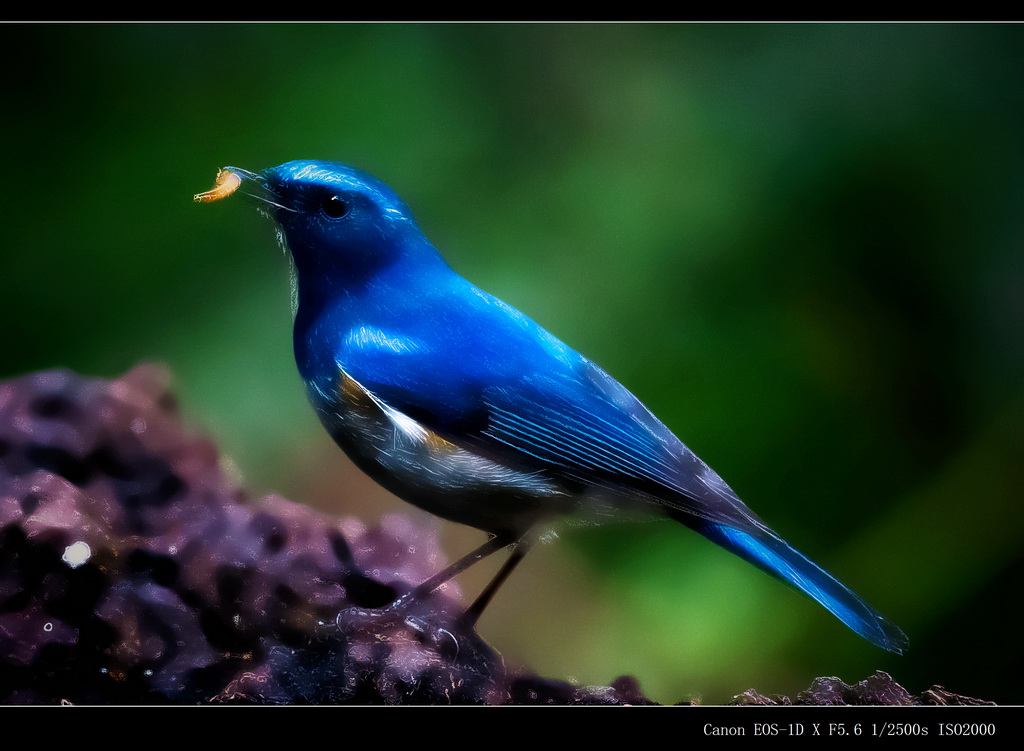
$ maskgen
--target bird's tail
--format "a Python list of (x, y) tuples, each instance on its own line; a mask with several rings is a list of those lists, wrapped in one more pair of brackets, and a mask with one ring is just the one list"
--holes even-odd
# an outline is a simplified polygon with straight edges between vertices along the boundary
[(896, 626), (880, 615), (842, 583), (769, 530), (750, 532), (723, 525), (705, 521), (701, 524), (695, 524), (690, 516), (685, 522), (711, 540), (768, 573), (799, 590), (823, 606), (851, 629), (879, 647), (901, 655), (908, 642), (906, 635)]

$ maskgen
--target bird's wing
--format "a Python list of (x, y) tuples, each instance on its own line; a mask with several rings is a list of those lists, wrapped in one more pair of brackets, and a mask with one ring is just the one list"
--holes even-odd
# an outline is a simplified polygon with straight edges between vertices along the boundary
[(652, 500), (685, 515), (746, 530), (763, 527), (763, 523), (742, 503), (731, 488), (709, 467), (691, 451), (632, 394), (593, 363), (582, 358), (571, 376), (536, 373), (509, 386), (485, 388), (483, 396), (488, 422), (473, 439), (477, 445), (495, 442), (557, 468), (565, 476), (629, 496)]
[(348, 350), (343, 370), (389, 408), (417, 422), (447, 440), (500, 463), (532, 471), (542, 471), (579, 487), (602, 488), (614, 495), (668, 507), (684, 520), (689, 517), (748, 531), (767, 529), (720, 477), (703, 462), (626, 389), (597, 366), (555, 340), (531, 336), (510, 344), (504, 357), (486, 357), (486, 347), (462, 348), (440, 363), (434, 350), (416, 339), (388, 340), (386, 347), (368, 346)]

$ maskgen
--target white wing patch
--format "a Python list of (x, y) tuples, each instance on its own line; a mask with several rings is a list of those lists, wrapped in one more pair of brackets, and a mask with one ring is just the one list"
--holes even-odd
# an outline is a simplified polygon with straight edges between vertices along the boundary
[(383, 402), (370, 391), (363, 389), (364, 394), (379, 408), (395, 428), (404, 436), (417, 443), (425, 444), (432, 435), (430, 431), (418, 422), (401, 412), (392, 408)]

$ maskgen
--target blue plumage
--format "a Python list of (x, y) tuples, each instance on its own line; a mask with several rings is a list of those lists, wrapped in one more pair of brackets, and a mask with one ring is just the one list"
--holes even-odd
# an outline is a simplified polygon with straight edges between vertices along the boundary
[(488, 531), (495, 538), (418, 589), (426, 592), (488, 553), (507, 545), (520, 545), (492, 588), (471, 608), (474, 620), (499, 584), (524, 553), (537, 530), (564, 514), (598, 515), (626, 507), (665, 513), (813, 598), (856, 632), (880, 647), (900, 653), (907, 638), (833, 577), (784, 542), (741, 502), (727, 484), (613, 378), (515, 309), (479, 289), (451, 270), (415, 224), (407, 207), (389, 187), (351, 167), (330, 162), (297, 161), (255, 174), (227, 167), (255, 190), (264, 210), (279, 224), (295, 267), (298, 301), (294, 334), (295, 356), (314, 408), (333, 437), (363, 470), (401, 497), (443, 517)]

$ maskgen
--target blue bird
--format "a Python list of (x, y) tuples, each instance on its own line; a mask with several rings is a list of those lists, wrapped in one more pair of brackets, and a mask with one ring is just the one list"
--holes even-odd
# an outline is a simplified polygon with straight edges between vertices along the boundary
[(464, 616), (471, 625), (544, 527), (565, 515), (601, 516), (617, 509), (643, 509), (669, 516), (817, 601), (847, 626), (877, 646), (899, 654), (907, 643), (905, 635), (844, 585), (783, 540), (739, 499), (730, 487), (615, 379), (517, 310), (475, 286), (453, 271), (423, 234), (400, 197), (377, 179), (347, 165), (318, 161), (293, 161), (257, 174), (231, 167), (221, 170), (215, 189), (196, 196), (197, 201), (219, 200), (245, 184), (277, 224), (292, 259), (297, 306), (294, 323), (294, 353), (312, 405), (331, 436), (362, 470), (396, 495), (438, 516), (489, 532), (488, 541), (398, 600), (425, 595), (476, 561), (507, 546), (513, 553)]

